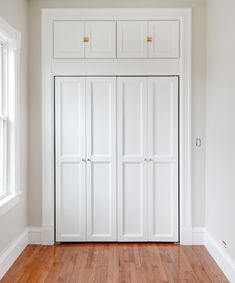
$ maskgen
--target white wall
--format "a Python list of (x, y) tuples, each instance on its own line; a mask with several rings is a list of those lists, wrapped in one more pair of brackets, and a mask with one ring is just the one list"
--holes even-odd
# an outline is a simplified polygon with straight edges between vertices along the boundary
[(207, 117), (206, 129), (207, 133), (206, 158), (206, 227), (209, 232), (220, 244), (223, 239), (227, 244), (227, 250), (230, 256), (235, 260), (235, 70), (235, 18), (234, 14), (235, 10), (235, 0), (208, 0), (208, 4), (207, 9), (208, 13), (207, 26), (207, 105), (206, 109)]
[(24, 231), (27, 225), (27, 205), (26, 201), (27, 175), (27, 64), (28, 66), (27, 59), (27, 35), (28, 31), (27, 24), (27, 16), (28, 4), (27, 0), (6, 0), (8, 1), (0, 0), (0, 16), (11, 25), (15, 28), (21, 31), (22, 35), (22, 46), (20, 62), (21, 65), (20, 70), (20, 91), (21, 95), (20, 100), (20, 113), (21, 117), (20, 126), (21, 139), (20, 140), (21, 162), (20, 183), (21, 181), (20, 187), (23, 191), (20, 202), (16, 206), (0, 217), (0, 252), (9, 245), (16, 238)]
[(192, 100), (193, 108), (193, 139), (197, 136), (201, 137), (204, 145), (200, 148), (193, 147), (193, 222), (194, 226), (204, 226), (205, 180), (205, 150), (204, 146), (205, 134), (205, 83), (206, 61), (206, 0), (121, 0), (117, 1), (111, 0), (30, 0), (29, 11), (30, 38), (29, 93), (29, 176), (28, 180), (29, 184), (29, 224), (33, 226), (41, 226), (41, 193), (42, 189), (41, 174), (41, 68), (40, 62), (41, 58), (41, 39), (40, 41), (41, 31), (40, 26), (41, 8), (56, 7), (93, 7), (97, 8), (108, 7), (169, 7), (171, 8), (178, 7), (193, 7), (193, 102)]

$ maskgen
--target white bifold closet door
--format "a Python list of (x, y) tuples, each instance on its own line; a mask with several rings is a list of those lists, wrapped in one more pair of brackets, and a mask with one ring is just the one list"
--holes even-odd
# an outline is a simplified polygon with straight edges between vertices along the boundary
[(148, 241), (148, 236), (147, 229), (148, 225), (147, 221), (147, 164), (144, 160), (145, 156), (147, 156), (147, 98), (147, 78), (124, 78), (118, 78), (117, 88), (118, 104), (117, 108), (118, 114), (118, 224), (118, 237), (119, 241)]
[(149, 158), (148, 165), (148, 233), (149, 241), (164, 242), (176, 242), (179, 240), (178, 235), (178, 215), (179, 211), (178, 206), (178, 77), (161, 77), (157, 78), (148, 78), (148, 152), (147, 154)]
[(56, 152), (55, 156), (56, 166), (56, 189), (55, 193), (56, 197), (56, 240), (68, 242), (85, 241), (86, 239), (86, 196), (86, 163), (83, 161), (86, 155), (85, 122), (85, 78), (56, 78), (55, 91), (55, 146)]
[(55, 118), (56, 210), (56, 241), (63, 242), (98, 241), (145, 241), (168, 242), (178, 241), (178, 77), (96, 77), (82, 78), (76, 77), (66, 78), (58, 77), (55, 81)]
[(118, 113), (118, 241), (154, 241), (167, 242), (178, 241), (178, 78), (174, 77), (155, 77), (149, 78), (137, 77), (133, 78), (129, 77), (118, 78), (118, 107), (117, 105)]
[(75, 78), (56, 78), (55, 101), (55, 129), (56, 135), (55, 139), (56, 157), (56, 240), (69, 242), (78, 241), (116, 241), (116, 78)]
[(88, 78), (86, 82), (86, 121), (87, 153), (87, 241), (116, 241), (116, 78), (110, 78)]

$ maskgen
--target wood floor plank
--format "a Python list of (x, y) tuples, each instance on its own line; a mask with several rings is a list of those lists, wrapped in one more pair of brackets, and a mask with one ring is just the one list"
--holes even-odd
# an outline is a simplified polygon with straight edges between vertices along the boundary
[(0, 282), (3, 283), (185, 283), (227, 283), (229, 282), (207, 251), (204, 246), (182, 246), (173, 244), (137, 243), (130, 244), (126, 243), (112, 243), (108, 244), (100, 243), (85, 243), (81, 244), (64, 244), (52, 246), (28, 246), (23, 252)]

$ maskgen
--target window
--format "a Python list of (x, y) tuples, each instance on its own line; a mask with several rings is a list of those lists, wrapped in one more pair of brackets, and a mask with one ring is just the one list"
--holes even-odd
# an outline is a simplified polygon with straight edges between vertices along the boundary
[(19, 178), (17, 177), (19, 173), (19, 153), (17, 141), (18, 139), (18, 125), (19, 117), (17, 113), (19, 112), (17, 102), (19, 98), (17, 100), (18, 92), (18, 70), (20, 39), (20, 33), (12, 27), (1, 18), (0, 19), (0, 215), (6, 211), (16, 203), (19, 198)]
[(7, 180), (6, 176), (7, 158), (7, 72), (8, 74), (7, 67), (7, 46), (4, 42), (0, 42), (0, 199), (2, 199), (7, 193)]

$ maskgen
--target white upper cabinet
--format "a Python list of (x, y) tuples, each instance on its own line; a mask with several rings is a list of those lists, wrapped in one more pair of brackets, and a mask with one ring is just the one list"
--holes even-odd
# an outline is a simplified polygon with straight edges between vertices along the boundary
[(122, 21), (117, 23), (117, 57), (120, 58), (178, 58), (180, 45), (179, 40), (179, 21), (162, 21)]
[(85, 25), (85, 37), (87, 42), (85, 42), (85, 57), (88, 58), (116, 58), (116, 22), (102, 21), (92, 21), (90, 22), (86, 22)]
[(84, 21), (54, 21), (54, 59), (61, 59), (65, 58), (70, 59), (88, 58), (99, 59), (105, 58), (109, 59), (116, 58), (131, 58), (135, 59), (142, 58), (179, 58), (180, 52), (180, 24), (178, 20), (157, 20), (153, 21)]
[(148, 46), (149, 50), (149, 57), (152, 58), (178, 58), (179, 56), (179, 21), (150, 21), (149, 24), (149, 42)]
[(87, 58), (116, 58), (116, 21), (89, 21), (85, 22), (75, 21), (55, 21), (54, 24), (54, 59), (61, 59), (66, 58), (70, 59)]
[(64, 58), (68, 58), (72, 59), (79, 58), (84, 58), (84, 45), (83, 41), (84, 37), (84, 22), (76, 21), (58, 21), (54, 22), (54, 57), (55, 59)]
[(120, 58), (147, 58), (148, 56), (148, 48), (146, 39), (148, 34), (148, 22), (146, 21), (121, 21), (117, 23), (117, 57)]

